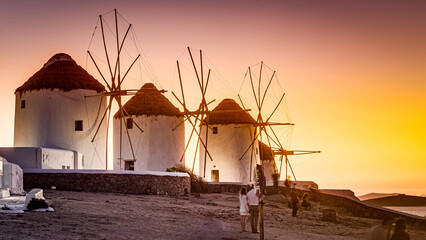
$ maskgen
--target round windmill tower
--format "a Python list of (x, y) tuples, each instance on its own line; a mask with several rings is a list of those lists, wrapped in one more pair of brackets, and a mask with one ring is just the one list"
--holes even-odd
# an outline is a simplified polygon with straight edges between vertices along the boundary
[[(105, 163), (105, 143), (105, 134), (99, 134), (96, 140), (91, 142), (94, 130), (100, 123), (99, 113), (106, 110), (106, 99), (102, 97), (105, 87), (89, 74), (72, 59), (68, 54), (58, 53), (49, 59), (47, 63), (21, 86), (16, 91), (14, 142), (14, 147), (46, 147), (64, 149), (76, 151), (83, 155), (83, 168), (94, 169), (105, 169)], [(89, 95), (98, 95), (93, 97), (85, 97)]]
[[(215, 107), (204, 120), (201, 126), (201, 134), (200, 139), (206, 139), (206, 127), (208, 124), (208, 138), (207, 151), (211, 154), (208, 156), (205, 151), (205, 147), (200, 146), (200, 167), (199, 172), (207, 181), (218, 182), (240, 182), (247, 183), (253, 181), (253, 174), (255, 167), (259, 162), (259, 153), (257, 141), (255, 138), (255, 127), (256, 121), (232, 99), (225, 99)], [(249, 154), (240, 159), (246, 149), (254, 140), (255, 142)]]
[(159, 90), (151, 83), (146, 83), (142, 87), (123, 107), (123, 112), (118, 111), (114, 116), (114, 170), (121, 170), (166, 171), (166, 169), (180, 164), (185, 164), (181, 160), (185, 145), (185, 135), (183, 114), (163, 95), (164, 90)]
[(278, 172), (275, 160), (275, 157), (273, 149), (266, 144), (260, 141), (259, 140), (260, 157), (261, 163), (263, 167), (264, 175), (266, 179), (267, 183), (265, 184), (269, 185), (273, 185), (273, 180), (272, 175)]

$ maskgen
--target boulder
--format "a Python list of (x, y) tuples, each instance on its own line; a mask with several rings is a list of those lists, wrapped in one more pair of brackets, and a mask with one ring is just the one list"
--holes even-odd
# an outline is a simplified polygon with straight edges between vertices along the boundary
[(34, 188), (36, 189), (33, 189), (29, 192), (26, 194), (25, 204), (25, 208), (27, 206), (30, 201), (34, 198), (40, 199), (44, 199), (43, 194), (43, 190), (38, 188)]

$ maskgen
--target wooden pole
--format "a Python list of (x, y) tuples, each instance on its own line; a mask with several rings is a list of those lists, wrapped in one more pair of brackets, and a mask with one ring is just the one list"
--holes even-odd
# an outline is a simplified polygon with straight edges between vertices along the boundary
[[(114, 72), (114, 79), (116, 75), (116, 74), (119, 61), (120, 54), (126, 38), (132, 25), (133, 24), (129, 24), (129, 26), (120, 45), (120, 47), (118, 51), (117, 59)], [(122, 80), (120, 83), (121, 85)], [(118, 33), (117, 36), (118, 38)]]
[(262, 107), (264, 102), (265, 98), (266, 95), (270, 85), (272, 81), (275, 74), (275, 71), (274, 71), (270, 80), (264, 93), (260, 106)]
[(206, 132), (205, 130), (206, 134), (205, 132), (206, 136), (205, 141), (206, 148), (205, 149), (204, 164), (204, 176), (203, 176), (205, 179), (206, 169), (206, 165), (207, 151), (208, 135), (208, 120), (205, 122), (206, 126)]
[(121, 116), (120, 115), (122, 122), (121, 120), (122, 124), (125, 124), (124, 126), (125, 126), (126, 132), (128, 137), (129, 143), (131, 150), (134, 162), (135, 161), (136, 161), (135, 155), (133, 147), (130, 136), (127, 126), (124, 121), (124, 117), (123, 108), (124, 108), (121, 103), (121, 99), (119, 99), (119, 105)]
[[(250, 181), (252, 181), (252, 176), (253, 168), (252, 170), (253, 162), (253, 154), (255, 147), (254, 149), (254, 145), (252, 145), (251, 155), (250, 164), (250, 171), (249, 169), (250, 173)], [(254, 134), (253, 134), (255, 137), (255, 134), (256, 136), (257, 126), (254, 131)]]
[[(111, 77), (112, 79), (113, 75), (110, 62), (109, 59), (106, 43), (104, 33), (103, 22), (101, 14), (99, 17), (100, 19), (102, 34), (104, 48), (105, 52), (108, 65)], [(112, 84), (114, 87), (114, 82)]]
[(264, 240), (264, 213), (263, 208), (264, 204), (263, 197), (262, 195), (259, 200), (259, 220), (260, 236), (259, 240)]
[(251, 85), (253, 93), (257, 107), (259, 108), (260, 106), (257, 99), (255, 90), (252, 77), (251, 73), (251, 69), (249, 66), (249, 73)]
[(260, 72), (259, 78), (258, 89), (258, 101), (259, 99), (258, 107), (260, 108), (261, 105), (260, 104), (261, 95), (260, 91), (261, 85), (262, 69), (263, 65), (263, 61), (261, 61)]
[(111, 93), (112, 90), (113, 92), (113, 90), (110, 85), (109, 85), (107, 81), (100, 70), (97, 64), (96, 63), (96, 62), (90, 52), (91, 51), (87, 51), (87, 52), (89, 55), (91, 59), (98, 71), (102, 78), (106, 84)]
[(109, 110), (108, 114), (106, 130), (106, 170), (108, 170), (108, 142), (109, 138), (108, 140), (109, 134), (109, 124), (111, 112), (112, 98), (111, 96), (110, 98)]
[[(102, 124), (105, 118), (107, 111), (108, 113), (109, 107), (108, 105), (107, 108), (106, 108), (102, 118), (93, 137), (91, 141), (92, 142), (94, 142), (94, 138), (95, 139)], [(103, 96), (102, 97), (103, 99)], [(111, 105), (111, 102), (110, 103)]]
[[(120, 83), (120, 56), (119, 39), (118, 25), (117, 18), (117, 11), (118, 10), (114, 9), (115, 16), (116, 34), (116, 38), (117, 56), (116, 64), (118, 67), (117, 66), (118, 74), (118, 80), (117, 82), (118, 90), (121, 90)], [(112, 79), (113, 81), (114, 83), (115, 81), (115, 71)], [(121, 96), (119, 96), (119, 97), (121, 101)]]
[(261, 133), (258, 133), (253, 140), (247, 149), (239, 159), (240, 161), (250, 149), (253, 145), (260, 134)]
[[(119, 153), (120, 165), (119, 170), (121, 170), (122, 164), (122, 144), (123, 146), (122, 141), (122, 131), (123, 115), (120, 107), (120, 124), (119, 122), (120, 126), (119, 130), (120, 132), (120, 144)], [(127, 126), (127, 123), (126, 124)]]
[(191, 171), (193, 174), (194, 170), (195, 164), (197, 152), (198, 152), (199, 141), (197, 141), (196, 147), (196, 151), (194, 157), (193, 164), (192, 165), (192, 169)]
[(288, 158), (286, 154), (285, 155), (286, 169), (286, 181), (288, 177)]
[[(131, 69), (135, 63), (139, 58), (141, 55), (142, 54), (139, 54), (132, 63), (126, 72), (121, 80), (119, 81), (120, 85), (120, 90), (121, 88), (121, 84), (124, 80), (128, 73)], [(120, 80), (120, 75), (119, 78)]]

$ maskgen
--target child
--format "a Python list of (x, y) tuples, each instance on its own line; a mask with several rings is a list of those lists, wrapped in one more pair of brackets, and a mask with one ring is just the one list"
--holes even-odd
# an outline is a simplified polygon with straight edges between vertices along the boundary
[(247, 200), (247, 190), (244, 186), (243, 188), (241, 188), (239, 196), (240, 206), (241, 224), (241, 228), (242, 228), (241, 232), (243, 232), (247, 231), (245, 228), (246, 219), (249, 214), (249, 208)]

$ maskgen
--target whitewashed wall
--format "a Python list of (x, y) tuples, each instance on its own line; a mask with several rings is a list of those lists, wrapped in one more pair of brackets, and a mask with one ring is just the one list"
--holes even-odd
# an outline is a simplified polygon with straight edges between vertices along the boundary
[(2, 174), (0, 174), (0, 188), (9, 188), (10, 193), (13, 194), (18, 194), (20, 195), (25, 193), (23, 187), (23, 172), (19, 165), (8, 162), (7, 160), (1, 157), (0, 158), (0, 165), (2, 165)]
[(13, 163), (19, 165), (23, 169), (82, 169), (83, 163), (81, 158), (82, 154), (77, 152), (68, 150), (60, 149), (45, 148), (31, 147), (12, 147), (10, 148), (0, 148), (0, 156), (5, 158), (8, 162)]
[[(21, 93), (16, 93), (15, 116), (14, 147), (43, 147), (67, 149), (79, 152), (84, 155), (84, 168), (89, 169), (105, 169), (105, 139), (106, 123), (104, 121), (94, 142), (91, 144), (91, 140), (101, 119), (103, 113), (106, 108), (106, 99), (99, 96), (85, 98), (85, 96), (90, 96), (97, 95), (96, 91), (92, 90), (74, 90), (67, 92), (55, 89), (51, 90), (42, 89)], [(75, 131), (75, 120), (83, 120), (83, 131)], [(25, 108), (21, 110), (21, 100), (25, 100)]]
[(275, 160), (272, 161), (262, 161), (262, 164), (264, 173), (266, 180), (266, 184), (269, 186), (273, 185), (272, 173), (273, 175), (275, 172)]
[[(143, 132), (140, 131), (134, 123), (132, 128), (129, 132), (136, 158), (134, 169), (140, 171), (164, 171), (168, 168), (172, 167), (176, 165), (184, 164), (185, 160), (179, 161), (184, 151), (185, 143), (185, 135), (184, 124), (180, 124), (184, 119), (173, 116), (152, 116), (140, 115), (132, 119), (142, 128)], [(116, 118), (113, 124), (114, 138), (113, 142), (114, 170), (120, 170), (120, 119)], [(122, 159), (133, 159), (127, 134), (124, 125), (122, 127)], [(124, 161), (121, 161), (121, 169), (124, 169)]]
[[(211, 170), (219, 170), (219, 182), (235, 182), (250, 183), (250, 171), (252, 180), (254, 177), (255, 166), (259, 163), (259, 156), (258, 141), (256, 140), (253, 146), (253, 160), (251, 160), (251, 149), (247, 152), (241, 160), (240, 159), (248, 148), (253, 140), (254, 136), (254, 127), (247, 124), (229, 124), (225, 125), (209, 125), (208, 140), (207, 144), (208, 150), (213, 160), (212, 162), (207, 154), (206, 162), (204, 160), (205, 150), (200, 142), (199, 149), (200, 154), (199, 171), (199, 176), (204, 177), (204, 161), (206, 164), (205, 180), (212, 181)], [(205, 124), (201, 128), (201, 136), (204, 142), (206, 133), (205, 128)], [(212, 128), (214, 127), (218, 127), (218, 133), (213, 135)]]

